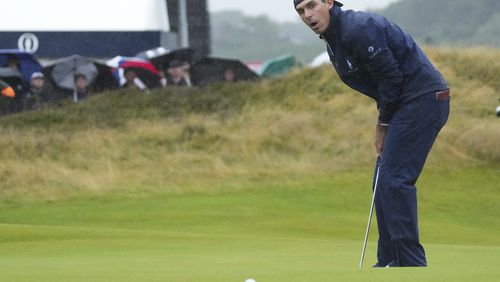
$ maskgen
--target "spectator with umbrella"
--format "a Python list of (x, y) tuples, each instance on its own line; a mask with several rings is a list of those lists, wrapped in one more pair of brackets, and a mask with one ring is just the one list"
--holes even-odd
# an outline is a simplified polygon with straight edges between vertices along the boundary
[(166, 78), (166, 86), (192, 87), (192, 85), (189, 70), (190, 67), (188, 63), (176, 60), (170, 62), (170, 65), (167, 71), (168, 75)]
[(29, 84), (31, 77), (31, 75), (36, 72), (40, 72), (42, 70), (42, 66), (32, 54), (15, 49), (0, 49), (0, 67), (9, 67), (18, 70), (21, 74), (22, 81)]
[(4, 106), (4, 112), (9, 113), (14, 113), (22, 111), (23, 107), (23, 103), (25, 96), (28, 91), (29, 87), (23, 80), (22, 75), (17, 67), (12, 65), (9, 67), (0, 67), (0, 78), (13, 89), (16, 94), (13, 99), (9, 99), (8, 103)]
[(8, 107), (13, 98), (15, 98), (16, 95), (14, 89), (9, 85), (7, 83), (0, 79), (0, 94), (1, 92), (0, 99), (0, 115), (1, 115), (5, 114), (10, 112), (9, 111)]
[(136, 55), (136, 57), (146, 59), (150, 61), (158, 70), (166, 70), (171, 66), (173, 61), (177, 61), (184, 62), (189, 65), (191, 65), (193, 58), (194, 54), (194, 50), (190, 48), (183, 48), (171, 50), (168, 50), (162, 47), (149, 50), (140, 53)]
[(111, 68), (95, 59), (90, 58), (77, 55), (73, 55), (59, 60), (44, 69), (44, 73), (50, 78), (54, 85), (68, 95), (69, 94), (74, 102), (77, 102), (90, 96), (91, 92), (96, 93), (105, 90), (115, 88), (116, 82), (112, 75)]
[(158, 69), (149, 61), (141, 58), (118, 56), (108, 61), (107, 60), (107, 65), (113, 68), (113, 73), (118, 82), (120, 87), (135, 87), (141, 89), (141, 90), (152, 89), (160, 86), (160, 78)]
[(234, 59), (229, 59), (206, 57), (195, 63), (191, 68), (191, 77), (195, 85), (202, 86), (208, 85), (212, 83), (232, 81), (230, 82), (249, 80), (251, 81), (259, 79), (258, 75), (248, 68), (245, 64), (238, 60)]
[(77, 74), (75, 77), (75, 88), (76, 96), (77, 96), (79, 100), (83, 100), (91, 96), (90, 87), (89, 88), (89, 83), (85, 74)]
[(137, 76), (137, 74), (134, 68), (125, 68), (124, 71), (125, 82), (122, 87), (123, 88), (145, 90), (147, 89), (147, 87)]
[(183, 48), (171, 50), (168, 50), (162, 47), (159, 47), (142, 52), (136, 55), (137, 57), (147, 59), (159, 70), (160, 82), (162, 87), (171, 86), (177, 86), (192, 87), (189, 70), (194, 56), (194, 50), (190, 48)]
[(42, 66), (40, 64), (32, 54), (15, 49), (0, 49), (0, 77), (13, 88), (16, 94), (15, 98), (10, 102), (8, 107), (10, 112), (19, 112), (23, 110), (24, 99), (29, 91), (29, 85), (31, 76), (34, 72), (38, 72), (42, 70)]

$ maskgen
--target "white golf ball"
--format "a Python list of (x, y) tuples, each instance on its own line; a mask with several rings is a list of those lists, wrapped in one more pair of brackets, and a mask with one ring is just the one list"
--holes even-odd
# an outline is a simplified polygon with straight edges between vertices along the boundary
[(249, 279), (245, 280), (245, 282), (256, 282), (256, 280), (252, 279)]

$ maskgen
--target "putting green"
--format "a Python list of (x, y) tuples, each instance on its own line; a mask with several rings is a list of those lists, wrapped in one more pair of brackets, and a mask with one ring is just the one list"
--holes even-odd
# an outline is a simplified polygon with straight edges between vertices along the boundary
[[(332, 177), (291, 181), (281, 185), (263, 182), (258, 187), (232, 191), (224, 188), (207, 193), (173, 194), (150, 193), (138, 194), (113, 194), (97, 197), (86, 197), (54, 202), (5, 202), (0, 205), (0, 281), (219, 281), (243, 281), (248, 278), (265, 281), (497, 281), (500, 277), (500, 225), (498, 201), (500, 192), (492, 179), (498, 178), (496, 169), (470, 169), (450, 172), (438, 171), (426, 173), (421, 182), (421, 222), (422, 240), (428, 254), (429, 267), (425, 269), (371, 269), (370, 265), (375, 262), (376, 228), (372, 229), (364, 270), (358, 268), (371, 192), (365, 185), (371, 181), (365, 171), (340, 173)], [(481, 194), (475, 194), (467, 179), (483, 179)], [(448, 186), (443, 187), (444, 176)]]
[[(362, 271), (357, 268), (361, 242), (304, 238), (263, 237), (237, 234), (217, 235), (182, 233), (74, 228), (5, 226), (0, 229), (6, 229), (69, 235), (67, 239), (53, 240), (49, 238), (34, 242), (20, 242), (2, 246), (0, 261), (2, 268), (2, 281), (218, 281), (243, 281), (250, 277), (260, 281), (440, 281), (448, 280), (457, 281), (498, 281), (499, 247), (440, 245), (431, 244), (426, 247), (429, 254), (430, 267), (426, 269), (370, 269), (369, 266)], [(370, 242), (368, 261), (373, 263), (374, 243)]]

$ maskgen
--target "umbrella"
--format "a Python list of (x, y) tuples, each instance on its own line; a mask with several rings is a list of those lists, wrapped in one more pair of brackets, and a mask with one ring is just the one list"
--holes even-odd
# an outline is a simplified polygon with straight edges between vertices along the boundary
[(162, 70), (168, 68), (172, 61), (177, 61), (186, 62), (191, 64), (194, 54), (194, 50), (190, 48), (184, 48), (172, 50), (168, 50), (162, 47), (157, 48), (145, 51), (138, 54), (135, 56), (137, 57), (149, 60), (157, 69)]
[(108, 89), (112, 89), (116, 86), (116, 82), (114, 78), (110, 67), (94, 59), (77, 55), (72, 55), (58, 60), (42, 70), (55, 86), (56, 86), (62, 89), (71, 90), (75, 90), (75, 75), (84, 75), (92, 92), (100, 92)]
[(195, 63), (191, 68), (191, 78), (194, 84), (203, 86), (212, 83), (225, 81), (224, 77), (227, 70), (231, 70), (234, 74), (236, 81), (247, 80), (254, 80), (258, 79), (258, 75), (251, 70), (242, 62), (238, 60), (234, 59), (226, 59), (220, 58), (206, 57)]
[(10, 58), (16, 58), (19, 62), (19, 69), (21, 73), (23, 81), (29, 82), (31, 77), (32, 73), (41, 71), (42, 67), (40, 64), (32, 54), (24, 52), (14, 49), (0, 49), (0, 67), (6, 67)]
[(61, 59), (54, 64), (50, 75), (51, 78), (55, 83), (58, 86), (65, 89), (75, 89), (75, 75), (84, 75), (88, 81), (89, 85), (93, 83), (98, 74), (98, 70), (96, 66), (92, 60), (78, 55), (74, 55), (69, 57)]
[(264, 63), (260, 71), (260, 75), (263, 77), (276, 77), (282, 75), (286, 73), (292, 68), (295, 66), (296, 62), (295, 57), (291, 55), (287, 55), (279, 57), (267, 61), (265, 62)]
[(126, 81), (125, 82), (124, 71), (127, 69), (133, 69), (136, 73), (138, 78), (145, 84), (147, 88), (154, 88), (160, 86), (160, 81), (159, 72), (156, 68), (151, 62), (143, 58), (118, 56), (108, 61), (107, 60), (107, 65), (113, 68), (113, 70), (115, 77), (119, 82), (119, 85), (124, 85)]
[[(103, 62), (96, 59), (76, 55), (75, 55), (60, 59), (44, 68), (43, 71), (52, 81), (55, 85), (61, 88), (74, 90), (74, 74), (83, 74), (87, 79), (93, 92), (100, 92), (106, 90), (112, 89), (116, 87), (116, 81), (113, 76), (112, 72), (112, 68), (108, 66)], [(54, 76), (58, 77), (62, 81), (58, 83)]]

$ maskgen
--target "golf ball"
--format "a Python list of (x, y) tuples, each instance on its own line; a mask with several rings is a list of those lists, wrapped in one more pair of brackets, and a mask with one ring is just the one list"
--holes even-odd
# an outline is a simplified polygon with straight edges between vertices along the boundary
[(245, 282), (256, 282), (256, 280), (252, 279), (249, 279), (245, 280)]

